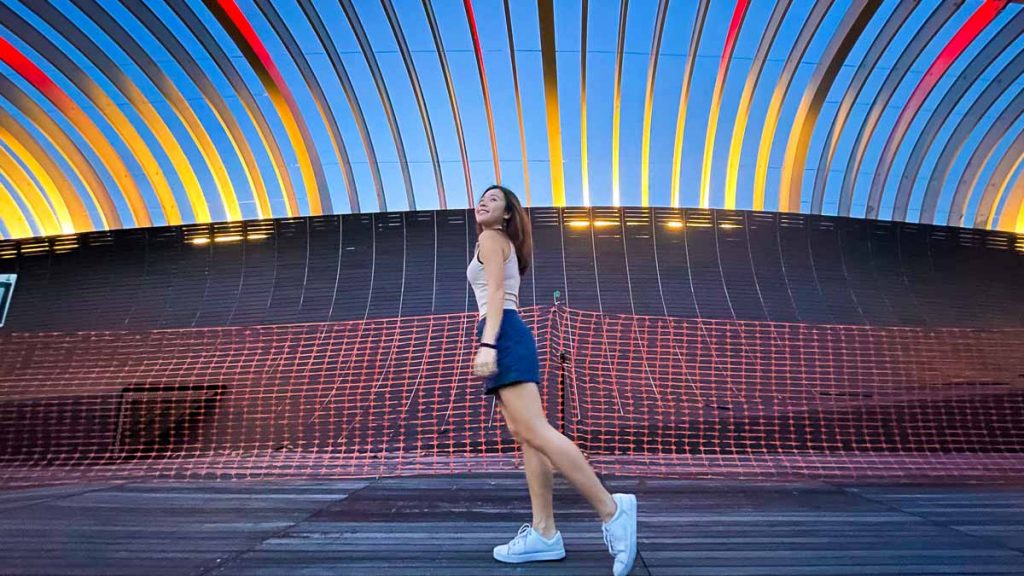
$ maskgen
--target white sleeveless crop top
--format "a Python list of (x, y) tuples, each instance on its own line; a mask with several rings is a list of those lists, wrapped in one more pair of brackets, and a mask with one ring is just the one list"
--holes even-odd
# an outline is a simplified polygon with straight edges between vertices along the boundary
[[(510, 245), (510, 256), (505, 260), (503, 273), (504, 277), (504, 309), (517, 309), (520, 283), (520, 276), (518, 266), (518, 260), (515, 248)], [(481, 317), (486, 316), (488, 291), (487, 281), (484, 267), (479, 258), (479, 243), (467, 270), (467, 278), (474, 290)]]

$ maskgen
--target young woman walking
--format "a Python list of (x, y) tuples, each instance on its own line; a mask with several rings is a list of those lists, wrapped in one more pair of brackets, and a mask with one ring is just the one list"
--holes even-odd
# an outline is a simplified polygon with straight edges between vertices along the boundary
[(549, 424), (543, 411), (538, 385), (540, 379), (537, 349), (533, 334), (520, 317), (517, 310), (520, 279), (529, 267), (532, 250), (532, 234), (530, 222), (516, 195), (505, 187), (494, 185), (485, 190), (475, 210), (478, 236), (477, 250), (467, 270), (467, 277), (474, 290), (481, 317), (477, 326), (479, 346), (473, 365), (474, 374), (483, 378), (485, 393), (498, 395), (498, 403), (510, 432), (522, 449), (533, 515), (532, 524), (525, 524), (510, 542), (494, 548), (494, 558), (502, 562), (515, 563), (563, 559), (565, 554), (562, 538), (555, 525), (552, 498), (553, 470), (557, 469), (589, 502), (601, 518), (605, 543), (614, 557), (613, 572), (615, 576), (629, 574), (637, 552), (637, 503), (633, 494), (609, 494), (577, 446)]

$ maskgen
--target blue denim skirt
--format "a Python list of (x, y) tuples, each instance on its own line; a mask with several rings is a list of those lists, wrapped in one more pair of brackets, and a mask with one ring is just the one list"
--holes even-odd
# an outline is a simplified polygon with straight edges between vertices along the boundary
[[(515, 309), (504, 309), (496, 345), (497, 349), (497, 373), (483, 379), (485, 394), (494, 394), (503, 387), (524, 382), (540, 383), (540, 373), (537, 346), (533, 333), (523, 321)], [(478, 322), (476, 330), (477, 342), (479, 342), (487, 319), (482, 317)]]

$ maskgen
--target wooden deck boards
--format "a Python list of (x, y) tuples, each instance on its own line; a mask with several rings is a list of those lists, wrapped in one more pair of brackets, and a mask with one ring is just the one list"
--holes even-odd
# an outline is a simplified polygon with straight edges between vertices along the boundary
[[(509, 539), (529, 516), (529, 496), (519, 473), (340, 481), (190, 482), (161, 481), (74, 485), (0, 492), (0, 575), (178, 575), (189, 576), (298, 575), (591, 575), (610, 574), (611, 560), (604, 547), (598, 520), (579, 496), (560, 478), (556, 486), (557, 519), (569, 554), (563, 562), (510, 566), (491, 560), (490, 548)], [(637, 492), (640, 506), (640, 554), (633, 575), (876, 574), (1024, 574), (1024, 486), (887, 486), (606, 478), (609, 489)]]

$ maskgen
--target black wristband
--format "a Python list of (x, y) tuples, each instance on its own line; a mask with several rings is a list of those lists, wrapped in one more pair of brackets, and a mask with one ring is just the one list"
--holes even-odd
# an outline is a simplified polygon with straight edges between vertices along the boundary
[(479, 344), (481, 347), (490, 348), (496, 350), (497, 350), (497, 348), (495, 344), (494, 344), (482, 342)]

